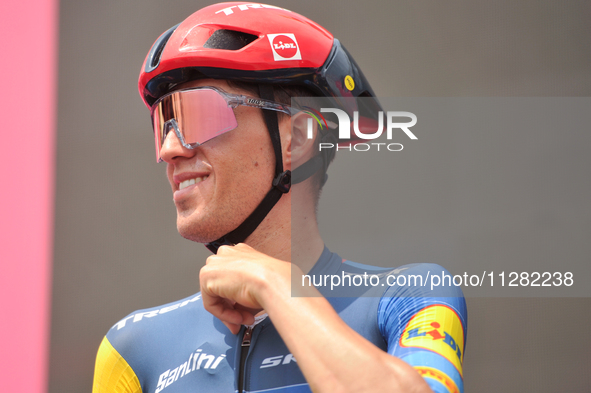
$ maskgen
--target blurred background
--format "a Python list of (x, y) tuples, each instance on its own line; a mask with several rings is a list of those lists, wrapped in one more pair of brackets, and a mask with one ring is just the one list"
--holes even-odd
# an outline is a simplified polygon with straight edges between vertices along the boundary
[[(159, 35), (211, 1), (60, 0), (59, 11), (59, 54), (56, 183), (49, 383), (49, 393), (91, 392), (95, 353), (102, 338), (115, 322), (137, 309), (155, 306), (179, 299), (199, 291), (198, 272), (209, 254), (203, 246), (182, 239), (176, 232), (174, 205), (163, 165), (155, 163), (149, 116), (137, 93), (137, 77), (146, 53)], [(448, 1), (420, 0), (411, 2), (278, 0), (272, 4), (306, 15), (331, 31), (352, 53), (379, 97), (591, 97), (591, 4), (587, 1)], [(587, 332), (591, 323), (591, 298), (468, 298), (469, 324), (464, 370), (466, 392), (591, 392), (591, 337)], [(449, 250), (468, 259), (488, 258), (490, 253), (508, 246), (507, 255), (521, 246), (517, 243), (506, 244), (503, 229), (481, 232), (468, 226), (457, 237), (430, 244), (426, 239), (438, 239), (433, 229), (444, 230), (438, 213), (447, 207), (432, 199), (425, 208), (435, 214), (413, 219), (413, 196), (407, 191), (404, 203), (390, 206), (397, 221), (392, 227), (371, 225), (373, 218), (352, 216), (348, 222), (325, 201), (335, 201), (335, 187), (370, 174), (360, 163), (339, 167), (337, 158), (320, 207), (320, 221), (329, 247), (344, 257), (370, 262), (348, 252), (333, 228), (371, 228), (372, 233), (392, 234), (390, 247), (402, 246), (408, 254), (403, 263), (437, 262), (437, 249)], [(535, 237), (536, 228), (547, 228), (578, 240), (557, 245), (557, 254), (590, 260), (587, 253), (591, 232), (588, 150), (591, 146), (588, 128), (580, 130), (579, 149), (563, 149), (535, 174), (542, 177), (556, 162), (572, 162), (576, 174), (562, 182), (568, 186), (543, 203), (547, 214), (529, 228)], [(423, 196), (449, 184), (431, 167), (404, 167), (396, 170), (406, 175), (389, 185), (394, 201), (400, 190), (417, 188)], [(474, 207), (456, 212), (449, 225), (480, 209), (478, 203), (486, 203), (485, 162), (475, 160), (472, 169), (456, 179), (473, 195)], [(577, 192), (576, 204), (564, 215), (565, 196)], [(484, 224), (495, 217), (495, 210), (486, 210), (478, 219)], [(412, 228), (414, 236), (400, 240), (401, 228)], [(422, 260), (412, 260), (413, 248)], [(523, 149), (540, 149), (534, 142)]]

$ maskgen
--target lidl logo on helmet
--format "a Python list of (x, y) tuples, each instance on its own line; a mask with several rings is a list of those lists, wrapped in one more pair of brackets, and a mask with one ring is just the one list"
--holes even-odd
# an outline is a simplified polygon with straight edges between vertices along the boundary
[(267, 34), (272, 49), (273, 55), (275, 61), (292, 60), (300, 60), (302, 59), (300, 51), (295, 35), (290, 33), (284, 33), (280, 34)]

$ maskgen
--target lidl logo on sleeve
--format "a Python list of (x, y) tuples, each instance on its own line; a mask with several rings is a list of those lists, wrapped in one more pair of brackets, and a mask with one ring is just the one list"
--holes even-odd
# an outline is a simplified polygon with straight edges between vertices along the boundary
[(462, 324), (459, 317), (455, 311), (448, 307), (443, 305), (432, 305), (421, 310), (411, 318), (400, 338), (400, 345), (403, 347), (414, 347), (423, 348), (434, 352), (444, 357), (454, 365), (462, 376), (463, 353), (464, 343), (464, 332)]
[(440, 370), (431, 367), (421, 366), (413, 366), (419, 373), (423, 378), (432, 379), (437, 381), (442, 384), (447, 388), (450, 393), (461, 393), (455, 382), (446, 374)]

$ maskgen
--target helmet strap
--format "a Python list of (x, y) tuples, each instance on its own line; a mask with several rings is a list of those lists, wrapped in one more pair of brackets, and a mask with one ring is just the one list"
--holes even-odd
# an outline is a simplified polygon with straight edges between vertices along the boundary
[[(283, 171), (283, 167), (280, 136), (277, 113), (273, 111), (264, 110), (262, 111), (267, 128), (269, 132), (276, 160), (275, 169), (275, 175), (272, 183), (272, 187), (254, 211), (246, 218), (244, 222), (231, 232), (212, 242), (206, 244), (206, 246), (211, 252), (215, 254), (220, 246), (225, 245), (233, 245), (245, 241), (247, 237), (251, 235), (279, 200), (282, 195), (290, 191), (291, 183), (291, 171)], [(274, 90), (272, 85), (259, 84), (259, 94), (260, 98), (274, 102)]]

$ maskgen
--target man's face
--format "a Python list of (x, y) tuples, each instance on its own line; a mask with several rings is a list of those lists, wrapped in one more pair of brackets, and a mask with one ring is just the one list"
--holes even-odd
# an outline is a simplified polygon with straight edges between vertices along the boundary
[[(161, 157), (167, 164), (167, 175), (173, 191), (173, 198), (177, 211), (177, 229), (182, 236), (191, 240), (204, 243), (212, 241), (235, 229), (258, 205), (270, 188), (274, 173), (274, 155), (269, 135), (260, 109), (244, 106), (239, 106), (234, 109), (238, 126), (234, 129), (210, 140), (195, 149), (188, 149), (182, 146), (174, 132), (168, 133), (161, 150)], [(200, 80), (181, 85), (180, 88), (203, 86), (212, 86), (220, 88), (230, 93), (251, 95), (247, 92), (230, 87), (224, 80)]]

